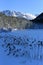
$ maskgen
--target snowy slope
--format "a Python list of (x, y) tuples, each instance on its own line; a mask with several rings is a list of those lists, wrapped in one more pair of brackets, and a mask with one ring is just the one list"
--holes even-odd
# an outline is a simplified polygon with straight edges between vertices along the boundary
[(6, 10), (1, 12), (5, 14), (8, 16), (13, 16), (18, 17), (22, 17), (30, 20), (36, 18), (36, 16), (29, 13), (23, 13), (15, 11)]
[[(18, 65), (43, 65), (43, 44), (42, 46), (43, 42), (43, 30), (16, 30), (18, 31), (14, 31), (10, 33), (11, 32), (7, 33), (2, 34), (4, 33), (0, 33), (0, 65), (15, 65), (13, 64)], [(32, 33), (31, 34), (31, 32), (32, 32)], [(15, 52), (15, 53), (14, 54), (14, 52)]]

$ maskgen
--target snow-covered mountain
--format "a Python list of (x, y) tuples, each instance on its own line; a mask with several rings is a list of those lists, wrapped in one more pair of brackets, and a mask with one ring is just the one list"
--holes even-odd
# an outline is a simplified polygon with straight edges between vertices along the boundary
[(29, 13), (23, 13), (15, 11), (6, 10), (1, 12), (5, 14), (8, 16), (20, 17), (25, 18), (31, 20), (35, 18), (36, 18), (36, 16)]

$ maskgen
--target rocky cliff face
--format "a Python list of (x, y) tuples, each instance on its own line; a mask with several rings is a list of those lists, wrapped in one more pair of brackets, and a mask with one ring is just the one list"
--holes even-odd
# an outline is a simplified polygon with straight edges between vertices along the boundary
[(20, 18), (11, 16), (6, 16), (4, 13), (3, 15), (0, 11), (0, 28), (4, 28), (2, 27), (9, 28), (13, 28), (22, 29), (31, 28), (32, 22), (24, 18)]

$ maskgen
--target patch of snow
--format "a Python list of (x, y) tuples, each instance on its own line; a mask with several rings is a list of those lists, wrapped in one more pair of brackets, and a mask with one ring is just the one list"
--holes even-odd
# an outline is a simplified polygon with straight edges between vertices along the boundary
[[(0, 33), (0, 65), (14, 65), (15, 64), (15, 65), (43, 65), (43, 46), (42, 47), (40, 46), (40, 47), (38, 47), (38, 43), (43, 42), (43, 30), (42, 29), (41, 30), (39, 29), (39, 30), (33, 30), (32, 29), (30, 30), (29, 28), (28, 30), (16, 30), (17, 31), (9, 32), (9, 33), (4, 33), (2, 32), (2, 33)], [(20, 49), (21, 48), (21, 51), (18, 52), (15, 52), (17, 54), (21, 55), (19, 57), (15, 57), (15, 55), (14, 56), (12, 54), (13, 54), (13, 52), (16, 50), (17, 51), (17, 49)], [(16, 48), (15, 50), (13, 50), (13, 52), (11, 51), (10, 55), (7, 55), (9, 53), (9, 50), (13, 49), (13, 44)], [(10, 47), (11, 47), (11, 49), (9, 49), (9, 47), (7, 46), (10, 43)], [(28, 52), (27, 54), (25, 53), (26, 50)], [(22, 53), (25, 53), (25, 54), (22, 55)], [(20, 42), (18, 43), (18, 42)], [(32, 45), (32, 47), (31, 46)], [(23, 56), (23, 55), (25, 55)], [(40, 56), (40, 55), (42, 55)], [(20, 43), (20, 44), (19, 43)], [(28, 43), (28, 44), (27, 43)], [(3, 44), (3, 45), (2, 44)], [(19, 45), (18, 44), (19, 44)], [(25, 44), (26, 44), (26, 45)], [(30, 44), (31, 44), (31, 45)], [(29, 46), (30, 45), (30, 46)], [(29, 54), (28, 53), (29, 53)], [(41, 57), (42, 56), (42, 57)]]

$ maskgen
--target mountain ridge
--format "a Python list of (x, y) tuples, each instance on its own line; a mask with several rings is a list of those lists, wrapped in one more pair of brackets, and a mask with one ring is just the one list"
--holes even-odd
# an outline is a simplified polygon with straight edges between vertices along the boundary
[(34, 19), (35, 17), (36, 19), (36, 16), (32, 14), (28, 13), (24, 13), (15, 11), (5, 10), (6, 11), (2, 11), (2, 13), (8, 16), (11, 16), (24, 18), (30, 20)]

